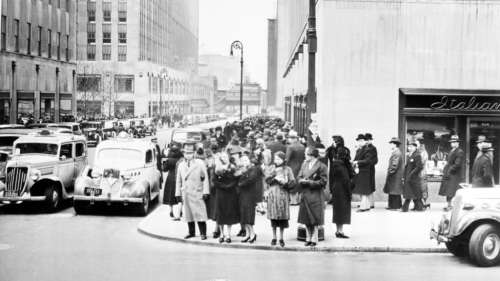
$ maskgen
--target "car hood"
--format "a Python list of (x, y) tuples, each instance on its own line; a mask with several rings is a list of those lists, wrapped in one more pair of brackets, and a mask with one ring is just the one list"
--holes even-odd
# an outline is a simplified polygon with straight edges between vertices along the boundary
[(496, 186), (492, 188), (463, 188), (458, 190), (457, 193), (457, 200), (460, 199), (460, 200), (467, 199), (500, 199), (500, 187)]
[(27, 155), (22, 155), (14, 156), (8, 163), (8, 167), (15, 166), (37, 165), (45, 164), (48, 164), (53, 163), (58, 161), (58, 157), (56, 155), (52, 155), (32, 154), (25, 154)]

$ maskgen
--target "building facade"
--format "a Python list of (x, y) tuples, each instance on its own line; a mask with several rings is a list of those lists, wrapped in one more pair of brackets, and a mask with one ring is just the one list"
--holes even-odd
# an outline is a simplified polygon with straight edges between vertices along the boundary
[[(213, 83), (201, 83), (197, 74), (198, 60), (198, 0), (148, 0), (116, 0), (78, 0), (78, 40), (77, 44), (78, 56), (78, 109), (79, 115), (96, 118), (110, 116), (121, 117), (167, 115), (176, 113), (181, 114), (202, 111), (209, 111), (209, 101), (205, 94), (213, 90)], [(195, 105), (188, 102), (194, 98), (206, 101)]]
[[(256, 114), (261, 114), (262, 112), (266, 97), (265, 92), (262, 88), (259, 83), (253, 83), (247, 82), (243, 84), (243, 99), (242, 108), (243, 114), (255, 115)], [(216, 101), (215, 106), (217, 112), (223, 112), (233, 114), (240, 113), (240, 83), (233, 85), (230, 89), (226, 90), (218, 90), (216, 97)]]
[[(407, 142), (420, 139), (427, 156), (425, 170), (430, 196), (435, 200), (442, 175), (442, 169), (450, 149), (448, 141), (451, 135), (458, 134), (462, 140), (461, 146), (467, 153), (467, 172), (466, 179), (470, 181), (470, 170), (476, 154), (475, 141), (478, 135), (484, 135), (491, 140), (496, 152), (500, 146), (500, 81), (497, 77), (500, 70), (500, 31), (497, 27), (500, 23), (500, 3), (496, 1), (454, 1), (448, 0), (404, 1), (370, 0), (332, 1), (320, 0), (316, 3), (318, 45), (316, 71), (317, 95), (317, 118), (321, 138), (328, 143), (332, 134), (341, 134), (346, 140), (346, 144), (354, 151), (356, 134), (369, 132), (373, 134), (379, 151), (376, 182), (379, 197), (384, 182), (390, 150), (387, 144), (391, 137), (397, 136), (404, 142), (401, 150), (405, 151)], [(287, 119), (292, 121), (300, 120), (305, 103), (303, 94), (307, 88), (307, 47), (305, 43), (307, 16), (301, 11), (307, 11), (307, 1), (278, 0), (278, 92), (284, 105)], [(500, 157), (494, 155), (495, 180), (498, 184), (500, 169)]]
[(49, 122), (55, 122), (73, 119), (76, 113), (75, 89), (76, 71), (75, 43), (76, 33), (76, 7), (74, 1), (48, 0), (22, 1), (14, 1), (0, 0), (0, 12), (1, 16), (0, 25), (0, 123), (11, 123), (42, 120)]
[[(199, 56), (199, 74), (202, 76), (208, 76), (212, 75), (217, 78), (218, 90), (228, 90), (236, 84), (240, 82), (240, 60), (239, 56), (234, 56), (212, 55), (207, 54)], [(245, 78), (247, 73), (244, 68), (244, 76)]]

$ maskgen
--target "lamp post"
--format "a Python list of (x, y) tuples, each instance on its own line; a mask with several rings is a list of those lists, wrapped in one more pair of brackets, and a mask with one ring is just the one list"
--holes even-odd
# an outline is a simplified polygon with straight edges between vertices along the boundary
[(232, 42), (231, 46), (230, 55), (233, 56), (233, 49), (240, 50), (240, 70), (241, 68), (240, 77), (240, 120), (242, 120), (243, 114), (243, 67), (244, 63), (243, 56), (243, 45), (241, 41), (237, 40)]

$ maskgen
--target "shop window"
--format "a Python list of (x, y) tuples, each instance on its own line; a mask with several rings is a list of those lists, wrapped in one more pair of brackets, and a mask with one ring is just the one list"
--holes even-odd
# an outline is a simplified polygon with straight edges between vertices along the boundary
[(419, 150), (422, 156), (422, 160), (424, 161), (424, 172), (428, 181), (441, 181), (444, 167), (451, 149), (449, 142), (451, 135), (457, 134), (455, 117), (407, 117), (406, 144), (417, 140), (420, 145)]
[(20, 99), (22, 100), (18, 100), (17, 106), (18, 116), (18, 123), (23, 124), (27, 123), (30, 119), (33, 121), (34, 104), (34, 100), (30, 99), (28, 100), (24, 100)]
[(41, 118), (43, 122), (54, 122), (55, 120), (55, 103), (53, 98), (42, 98), (40, 102), (40, 118)]
[(10, 123), (10, 103), (8, 99), (0, 99), (0, 124), (6, 124)]

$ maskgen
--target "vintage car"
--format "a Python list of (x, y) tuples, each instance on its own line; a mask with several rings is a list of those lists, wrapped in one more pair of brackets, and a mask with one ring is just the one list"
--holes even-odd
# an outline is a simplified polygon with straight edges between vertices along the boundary
[(73, 134), (77, 135), (81, 135), (82, 133), (82, 131), (79, 123), (65, 122), (63, 123), (53, 123), (47, 124), (47, 127), (50, 128), (57, 128), (66, 129), (72, 131)]
[(7, 161), (10, 159), (10, 155), (9, 153), (4, 151), (0, 151), (0, 180), (1, 182), (5, 182), (6, 170)]
[(177, 128), (172, 131), (170, 140), (168, 144), (169, 147), (175, 144), (176, 146), (181, 147), (182, 147), (184, 143), (190, 142), (194, 142), (195, 143), (200, 142), (205, 139), (205, 138), (209, 133), (209, 131), (205, 129), (201, 128), (181, 128), (177, 129)]
[(9, 154), (13, 153), (12, 152), (12, 147), (15, 141), (22, 136), (26, 135), (31, 134), (37, 130), (31, 129), (27, 129), (23, 127), (22, 128), (18, 128), (6, 129), (0, 130), (0, 151), (2, 151), (6, 152)]
[(500, 187), (488, 188), (469, 188), (469, 185), (462, 184), (463, 188), (458, 191), (452, 202), (452, 210), (444, 213), (439, 223), (430, 230), (431, 239), (435, 239), (440, 243), (444, 243), (449, 251), (456, 256), (461, 257), (469, 257), (473, 263), (479, 266), (492, 266), (500, 263)]
[(88, 208), (97, 203), (104, 203), (105, 205), (118, 204), (125, 206), (129, 205), (133, 206), (140, 215), (146, 215), (149, 209), (150, 203), (159, 199), (160, 181), (161, 176), (160, 172), (157, 168), (156, 151), (155, 145), (149, 141), (140, 140), (134, 139), (123, 131), (116, 139), (104, 141), (97, 146), (95, 154), (94, 166), (87, 166), (76, 182), (74, 201), (74, 208), (76, 213), (82, 213), (88, 210)]
[(101, 141), (105, 139), (103, 133), (103, 127), (102, 122), (96, 121), (86, 121), (81, 123), (81, 126), (84, 134), (87, 140), (87, 145), (97, 146)]
[(43, 131), (21, 137), (14, 142), (13, 148), (14, 152), (12, 158), (7, 162), (5, 182), (0, 185), (0, 202), (11, 204), (27, 201), (34, 201), (43, 203), (47, 211), (56, 211), (63, 200), (71, 198), (74, 190), (74, 182), (76, 178), (87, 164), (87, 149), (84, 137), (70, 134), (57, 134), (44, 129)]

